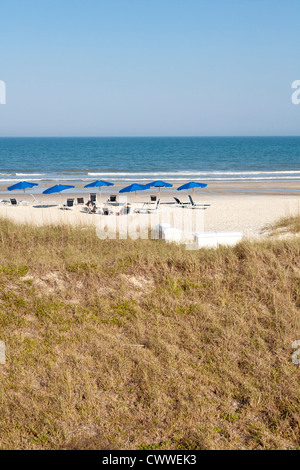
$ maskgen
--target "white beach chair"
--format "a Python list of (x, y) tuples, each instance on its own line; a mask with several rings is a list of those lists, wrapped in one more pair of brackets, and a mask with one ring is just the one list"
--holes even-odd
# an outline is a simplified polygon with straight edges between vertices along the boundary
[(149, 205), (151, 203), (144, 203), (141, 209), (135, 209), (134, 212), (137, 213), (141, 214), (144, 213), (151, 213), (156, 212), (159, 208), (160, 204), (160, 200), (159, 198), (156, 202), (155, 206), (151, 208)]
[(39, 208), (44, 208), (56, 206), (59, 205), (54, 201), (47, 201), (46, 203), (38, 201), (33, 194), (30, 194), (31, 198), (32, 196), (32, 201), (31, 203), (34, 207)]
[(37, 200), (33, 194), (30, 194), (30, 195), (32, 198), (32, 204), (40, 204), (38, 200), (37, 202)]
[(188, 195), (191, 205), (192, 208), (196, 209), (200, 209), (204, 210), (211, 206), (210, 204), (198, 204), (194, 203), (193, 199), (191, 195)]

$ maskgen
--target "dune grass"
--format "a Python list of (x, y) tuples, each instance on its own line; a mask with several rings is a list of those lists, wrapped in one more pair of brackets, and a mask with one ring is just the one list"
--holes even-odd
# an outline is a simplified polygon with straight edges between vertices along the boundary
[(300, 232), (300, 215), (295, 215), (297, 216), (291, 216), (280, 219), (275, 223), (267, 226), (264, 230), (269, 232), (270, 236), (275, 236), (285, 234), (299, 234)]
[(0, 220), (0, 337), (7, 345), (7, 364), (0, 366), (0, 449), (13, 449), (296, 449), (300, 449), (300, 367), (292, 363), (292, 343), (300, 338), (300, 239), (254, 243), (244, 242), (235, 247), (212, 250), (187, 251), (182, 247), (157, 241), (99, 240), (92, 229), (65, 227), (33, 227)]

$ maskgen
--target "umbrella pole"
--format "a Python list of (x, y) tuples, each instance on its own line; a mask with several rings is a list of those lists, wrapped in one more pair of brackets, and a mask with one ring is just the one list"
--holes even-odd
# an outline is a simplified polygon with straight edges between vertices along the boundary
[(99, 186), (99, 196), (100, 204), (102, 204), (102, 197), (101, 193), (101, 189)]

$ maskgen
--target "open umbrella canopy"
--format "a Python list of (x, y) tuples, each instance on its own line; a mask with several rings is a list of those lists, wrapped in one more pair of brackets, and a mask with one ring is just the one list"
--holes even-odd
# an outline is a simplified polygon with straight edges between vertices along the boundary
[(101, 187), (104, 186), (111, 186), (115, 185), (113, 183), (100, 180), (98, 180), (83, 186), (86, 188), (93, 188), (97, 187), (99, 188), (100, 200), (101, 202)]
[(173, 185), (169, 183), (159, 180), (156, 180), (158, 181), (155, 181), (151, 183), (149, 183), (149, 187), (154, 187), (159, 189), (159, 199), (160, 197), (160, 189), (164, 187), (172, 187)]
[(134, 192), (142, 190), (145, 190), (150, 188), (149, 184), (145, 185), (138, 184), (134, 183), (135, 184), (131, 184), (131, 185), (121, 189), (119, 192), (119, 193)]
[(64, 185), (58, 184), (60, 185), (56, 185), (43, 191), (43, 194), (48, 194), (59, 193), (65, 190), (75, 188), (75, 186), (68, 185)]
[(183, 185), (176, 189), (179, 191), (182, 190), (186, 190), (195, 188), (200, 187), (198, 188), (203, 188), (207, 186), (207, 184), (194, 182), (190, 182)]
[(119, 192), (120, 193), (135, 192), (136, 202), (137, 200), (137, 196), (136, 192), (139, 191), (145, 190), (150, 188), (149, 184), (145, 185), (140, 185), (142, 184), (133, 183), (135, 184), (131, 184), (131, 185), (121, 189)]
[(29, 183), (31, 182), (22, 181), (24, 182), (20, 182), (9, 187), (6, 189), (10, 191), (23, 189), (25, 193), (26, 188), (27, 189), (35, 187), (33, 186), (38, 186), (38, 184), (34, 183)]
[(99, 188), (103, 186), (113, 186), (114, 184), (110, 182), (106, 182), (101, 180), (96, 180), (98, 181), (95, 181), (86, 185), (87, 186), (83, 186), (86, 188), (99, 187)]
[(166, 187), (172, 187), (173, 185), (169, 183), (159, 180), (157, 181), (153, 181), (155, 182), (149, 183), (150, 188), (151, 187), (159, 187), (157, 188)]

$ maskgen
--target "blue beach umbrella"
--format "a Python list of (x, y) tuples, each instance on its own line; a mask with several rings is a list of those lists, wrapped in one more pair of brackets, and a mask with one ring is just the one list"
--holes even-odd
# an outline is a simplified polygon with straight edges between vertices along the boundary
[(190, 182), (183, 185), (176, 189), (179, 190), (177, 191), (184, 190), (193, 189), (193, 196), (194, 194), (194, 189), (198, 187), (199, 188), (203, 188), (207, 187), (207, 184), (194, 182)]
[(160, 188), (165, 187), (172, 187), (173, 185), (169, 183), (159, 180), (156, 180), (158, 181), (155, 181), (151, 183), (149, 183), (149, 187), (154, 187), (159, 188), (159, 198), (160, 196)]
[(43, 190), (43, 194), (49, 194), (60, 193), (65, 190), (75, 188), (75, 186), (67, 185), (63, 185), (59, 184), (47, 189), (44, 192)]
[(145, 190), (150, 188), (149, 184), (145, 185), (140, 185), (142, 184), (133, 183), (135, 184), (131, 184), (131, 185), (121, 189), (119, 192), (120, 193), (135, 192), (136, 199), (137, 201), (137, 196), (136, 192), (139, 191)]
[(99, 189), (100, 199), (101, 197), (101, 187), (104, 186), (113, 186), (114, 184), (110, 182), (106, 182), (101, 180), (97, 180), (84, 186), (84, 188), (93, 188), (98, 187)]
[(59, 193), (61, 198), (61, 192), (65, 190), (75, 188), (75, 186), (67, 185), (63, 185), (59, 184), (57, 185), (56, 185), (43, 191), (43, 194), (50, 194)]
[(9, 187), (6, 189), (10, 191), (23, 189), (24, 192), (24, 194), (26, 189), (33, 188), (34, 186), (38, 186), (38, 184), (34, 183), (29, 183), (31, 182), (22, 181), (24, 182), (20, 182)]

